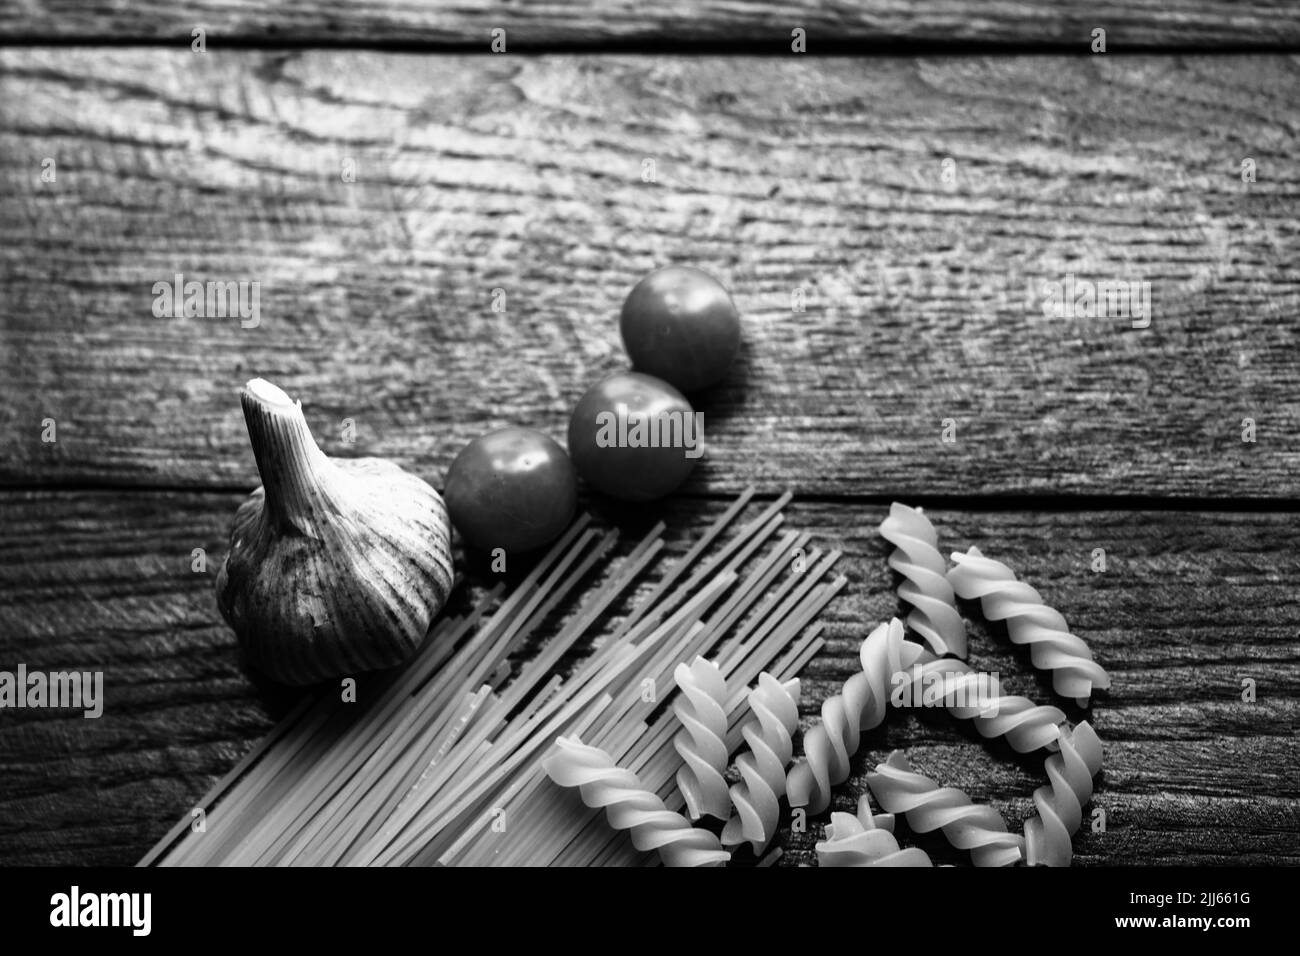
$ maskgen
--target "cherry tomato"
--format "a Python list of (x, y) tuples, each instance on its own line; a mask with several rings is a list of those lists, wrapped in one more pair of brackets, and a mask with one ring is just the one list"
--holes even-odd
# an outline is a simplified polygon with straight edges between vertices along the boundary
[(571, 523), (576, 507), (576, 474), (567, 454), (554, 440), (532, 429), (511, 426), (482, 436), (469, 443), (458, 455), (448, 471), (445, 498), (451, 520), (469, 545), (484, 552), (503, 547), (508, 554), (529, 551), (551, 542)]
[(591, 485), (614, 498), (630, 501), (648, 501), (662, 497), (677, 488), (691, 471), (697, 458), (704, 452), (702, 428), (686, 398), (668, 383), (641, 373), (618, 373), (596, 384), (579, 400), (568, 428), (568, 448), (579, 474)]
[(686, 266), (667, 266), (647, 275), (630, 292), (622, 308), (620, 328), (626, 350), (636, 370), (656, 376), (685, 392), (695, 391), (717, 383), (725, 377), (739, 350), (741, 330), (737, 309), (723, 286), (707, 273)]

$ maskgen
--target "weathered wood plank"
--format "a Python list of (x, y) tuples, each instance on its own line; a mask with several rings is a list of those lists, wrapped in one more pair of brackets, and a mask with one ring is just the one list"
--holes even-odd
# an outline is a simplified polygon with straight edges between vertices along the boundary
[[(394, 457), (435, 481), (463, 442), (491, 426), (524, 422), (563, 436), (568, 411), (588, 384), (625, 364), (614, 321), (624, 294), (645, 271), (670, 260), (694, 263), (723, 277), (744, 312), (747, 349), (732, 381), (704, 399), (709, 457), (690, 487), (734, 490), (745, 483), (823, 493), (1052, 493), (1288, 497), (1300, 493), (1297, 285), (1292, 265), (1300, 249), (1299, 128), (1288, 120), (1300, 72), (1292, 58), (1040, 58), (859, 61), (693, 59), (425, 57), (357, 52), (227, 53), (13, 49), (0, 51), (0, 401), (1, 482), (249, 487), (255, 479), (234, 392), (246, 378), (262, 374), (298, 394), (331, 450)], [(1033, 288), (1063, 276), (1152, 283), (1153, 317), (1145, 330), (1126, 319), (1046, 319)], [(155, 318), (153, 284), (186, 278), (261, 282), (257, 328), (233, 318)], [(355, 419), (356, 445), (339, 443), (341, 419)], [(1240, 181), (1242, 159), (1256, 161), (1258, 183)], [(1258, 442), (1242, 443), (1243, 418), (1257, 421)], [(56, 182), (40, 182), (44, 158), (57, 160)], [(57, 443), (42, 442), (44, 419), (57, 421)], [(956, 184), (942, 182), (945, 158), (955, 159)], [(793, 290), (806, 291), (806, 312), (791, 311)], [(345, 161), (356, 161), (357, 182), (341, 181)], [(940, 441), (944, 420), (954, 422), (956, 443)], [(642, 181), (643, 161), (655, 161), (656, 183)]]
[(568, 0), (562, 3), (520, 4), (502, 0), (423, 0), (419, 2), (342, 3), (329, 0), (282, 0), (273, 4), (236, 4), (221, 0), (198, 0), (177, 4), (32, 0), (0, 4), (0, 38), (173, 41), (187, 46), (193, 28), (205, 27), (211, 44), (284, 42), (488, 47), (493, 28), (507, 30), (508, 50), (649, 43), (678, 47), (723, 44), (776, 52), (789, 49), (792, 28), (807, 30), (809, 53), (853, 43), (884, 44), (889, 42), (1077, 45), (1085, 50), (1094, 28), (1105, 28), (1110, 49), (1179, 45), (1213, 49), (1242, 44), (1282, 46), (1300, 42), (1300, 23), (1293, 5), (1277, 0), (1139, 0), (1129, 3), (1094, 3), (1081, 0), (1000, 0), (980, 3), (975, 0), (867, 0), (805, 0), (801, 2), (664, 0), (652, 5), (625, 0)]
[[(1094, 804), (1108, 811), (1108, 831), (1078, 838), (1080, 863), (1300, 863), (1300, 768), (1294, 741), (1300, 686), (1295, 556), (1286, 547), (1296, 522), (1294, 514), (1137, 512), (1034, 513), (933, 511), (945, 547), (978, 545), (1012, 563), (1061, 609), (1111, 673), (1115, 687), (1096, 701), (1091, 717), (1106, 743), (1106, 762)], [(104, 669), (107, 704), (101, 720), (70, 719), (61, 712), (0, 711), (0, 859), (7, 863), (124, 864), (134, 862), (291, 702), (286, 694), (253, 684), (237, 663), (232, 636), (221, 622), (212, 597), (213, 576), (237, 496), (224, 494), (11, 493), (0, 494), (0, 668)], [(788, 510), (788, 524), (847, 550), (842, 566), (851, 584), (827, 612), (829, 644), (805, 674), (804, 722), (855, 668), (857, 644), (871, 625), (899, 610), (885, 544), (874, 531), (885, 509), (796, 501)], [(851, 782), (838, 791), (837, 805), (850, 809), (866, 771), (895, 747), (907, 748), (920, 768), (997, 806), (1015, 824), (1031, 811), (1030, 792), (1043, 781), (1041, 760), (1022, 758), (937, 714), (908, 712), (867, 736)], [(1051, 690), (1000, 633), (972, 620), (973, 664), (999, 673), (1009, 690), (1047, 701)], [(667, 519), (674, 552), (723, 505), (679, 498), (652, 514), (620, 515), (631, 536), (655, 516)], [(789, 862), (809, 862), (821, 821), (807, 834), (785, 834)], [(205, 547), (213, 560), (206, 575), (191, 572), (191, 549)], [(939, 861), (962, 862), (960, 856), (929, 839), (920, 841)], [(1258, 680), (1258, 702), (1241, 703), (1241, 678)], [(1094, 547), (1106, 548), (1109, 570), (1096, 574), (1089, 567)]]

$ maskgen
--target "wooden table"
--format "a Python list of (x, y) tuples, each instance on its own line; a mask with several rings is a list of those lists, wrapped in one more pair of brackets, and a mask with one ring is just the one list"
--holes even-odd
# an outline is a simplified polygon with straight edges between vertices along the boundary
[[(104, 669), (107, 712), (97, 722), (59, 711), (0, 711), (0, 863), (132, 864), (283, 711), (290, 696), (250, 680), (214, 604), (212, 582), (235, 506), (257, 482), (235, 393), (245, 379), (262, 375), (299, 395), (328, 453), (389, 456), (437, 484), (462, 443), (493, 426), (523, 422), (562, 437), (569, 408), (589, 383), (624, 365), (615, 314), (633, 281), (667, 261), (706, 267), (728, 284), (745, 317), (745, 352), (730, 381), (704, 398), (709, 455), (685, 489), (656, 510), (680, 542), (748, 483), (768, 498), (791, 488), (790, 524), (845, 550), (849, 589), (827, 612), (829, 645), (807, 670), (804, 725), (854, 667), (860, 637), (900, 608), (876, 527), (892, 499), (924, 504), (954, 550), (976, 542), (1022, 571), (1090, 643), (1115, 680), (1090, 715), (1108, 746), (1093, 805), (1107, 811), (1107, 831), (1076, 837), (1079, 863), (1300, 863), (1296, 530), (1300, 496), (1299, 150), (1300, 8), (1280, 0), (1142, 0), (1123, 4), (922, 2), (573, 3), (547, 6), (545, 19), (509, 2), (240, 5), (189, 0), (158, 11), (36, 0), (0, 10), (0, 669)], [(851, 808), (866, 770), (893, 748), (1019, 823), (1043, 768), (941, 717), (900, 717), (868, 737), (836, 805)], [(1032, 290), (1062, 275), (1151, 282), (1152, 321), (1046, 318)], [(260, 321), (155, 318), (152, 285), (174, 276), (261, 281)], [(1009, 689), (1047, 700), (1051, 691), (1004, 635), (971, 619), (973, 664), (1001, 672)], [(810, 862), (819, 827), (783, 837), (787, 862)], [(921, 842), (942, 863), (962, 860), (939, 841)], [(1107, 30), (1107, 53), (1089, 52), (1094, 27)], [(807, 55), (790, 52), (793, 28), (807, 31)], [(205, 574), (190, 570), (194, 547), (212, 556)], [(493, 28), (506, 29), (507, 53), (489, 52)], [(355, 420), (355, 445), (338, 440), (341, 419)], [(193, 28), (206, 29), (206, 52), (190, 50)]]

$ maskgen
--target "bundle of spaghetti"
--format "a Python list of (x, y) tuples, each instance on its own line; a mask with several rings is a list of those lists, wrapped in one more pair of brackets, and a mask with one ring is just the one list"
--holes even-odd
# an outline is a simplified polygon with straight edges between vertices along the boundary
[[(367, 772), (383, 764), (389, 772), (378, 778), (389, 782), (403, 775), (413, 750), (456, 722), (456, 716), (468, 709), (470, 717), (483, 714), (482, 704), (495, 699), (494, 686), (502, 681), (506, 656), (527, 638), (545, 615), (611, 547), (615, 536), (586, 531), (587, 518), (580, 519), (463, 646), (457, 644), (479, 621), (502, 590), (496, 587), (468, 618), (443, 618), (407, 668), (366, 682), (357, 688), (358, 703), (343, 703), (326, 692), (312, 705), (301, 705), (242, 763), (204, 800), (205, 827), (192, 829), (164, 861), (168, 863), (303, 863), (302, 854), (322, 851), (319, 835), (339, 836), (325, 825), (363, 798), (375, 799)], [(657, 528), (638, 550), (651, 553), (659, 548)], [(144, 861), (156, 860), (176, 837), (169, 835)], [(403, 732), (419, 722), (427, 729), (415, 742)]]
[(1071, 866), (1073, 851), (1071, 838), (1081, 825), (1083, 805), (1090, 799), (1093, 789), (1093, 779), (1100, 770), (1102, 763), (1102, 747), (1100, 739), (1087, 721), (1079, 723), (1071, 732), (1066, 726), (1061, 728), (1059, 752), (1048, 757), (1044, 767), (1051, 783), (1035, 791), (1034, 800), (1038, 814), (1024, 823), (1027, 865)]
[[(643, 673), (649, 674), (658, 673), (662, 675), (672, 668), (682, 656), (689, 656), (702, 650), (708, 642), (706, 634), (707, 628), (699, 622), (682, 636), (689, 643), (675, 645), (666, 656), (664, 663), (657, 668), (653, 667)], [(627, 715), (634, 705), (643, 703), (643, 699), (637, 691), (648, 684), (652, 689), (658, 684), (654, 677), (642, 678), (641, 674), (636, 674), (628, 681), (629, 693), (619, 695), (626, 702), (620, 710), (610, 712), (611, 728), (626, 727)], [(525, 817), (530, 811), (536, 817), (537, 805), (535, 801), (523, 808)], [(671, 782), (672, 771), (676, 769), (676, 765), (668, 765), (667, 782)], [(652, 694), (649, 699), (652, 707), (655, 699)], [(815, 651), (817, 644), (810, 648)], [(451, 862), (445, 858), (442, 862)], [(663, 739), (667, 742), (667, 734)]]
[(787, 777), (787, 794), (791, 807), (806, 807), (811, 814), (820, 814), (829, 806), (832, 788), (848, 779), (851, 759), (859, 747), (861, 732), (879, 726), (884, 720), (890, 696), (892, 675), (911, 668), (925, 651), (920, 645), (903, 640), (903, 625), (896, 618), (878, 626), (864, 641), (860, 650), (861, 670), (844, 682), (840, 693), (825, 700), (821, 708), (821, 720), (803, 735), (803, 758), (793, 765)]
[(1011, 866), (1022, 858), (1025, 841), (1023, 837), (1009, 833), (1000, 814), (990, 806), (974, 804), (966, 794), (954, 788), (940, 787), (931, 779), (913, 771), (902, 751), (895, 751), (867, 777), (868, 787), (888, 813), (904, 813), (911, 828), (920, 834), (939, 829), (953, 846), (970, 852), (975, 866)]
[[(720, 647), (714, 661), (728, 683), (747, 681), (785, 649), (785, 654), (772, 671), (786, 678), (801, 669), (822, 644), (817, 627), (798, 634), (845, 583), (841, 577), (826, 585), (817, 585), (818, 578), (840, 557), (836, 552), (819, 559), (815, 551), (808, 572), (790, 579), (735, 628), (731, 638)], [(639, 729), (627, 751), (611, 754), (623, 765), (637, 774), (645, 788), (664, 800), (669, 809), (680, 808), (683, 799), (674, 786), (675, 773), (684, 763), (673, 747), (673, 733), (679, 724), (672, 710), (663, 710), (642, 733)], [(738, 588), (737, 598), (685, 634), (688, 642), (674, 649), (655, 676), (630, 682), (630, 691), (647, 684), (655, 688), (671, 667), (704, 651), (759, 597), (762, 585), (772, 580), (771, 567), (789, 558), (792, 544), (802, 545), (804, 538), (786, 539), (748, 576), (750, 586)], [(582, 820), (577, 834), (553, 861), (563, 865), (634, 864), (644, 858), (628, 840), (589, 820)], [(727, 701), (728, 728), (726, 743), (728, 754), (738, 748), (741, 740), (739, 725), (745, 695), (743, 689)], [(630, 692), (626, 698), (631, 703), (615, 716), (625, 720), (628, 710), (650, 711), (659, 703)], [(544, 818), (551, 822), (567, 819), (565, 811), (555, 806)], [(523, 809), (537, 817), (537, 804)]]
[(756, 719), (745, 724), (741, 733), (749, 749), (735, 760), (742, 782), (730, 788), (731, 801), (737, 812), (724, 826), (720, 839), (725, 846), (733, 846), (749, 839), (754, 855), (760, 855), (775, 835), (779, 821), (780, 801), (786, 790), (786, 770), (793, 753), (793, 734), (797, 728), (800, 682), (797, 678), (782, 682), (768, 672), (761, 672), (756, 686), (748, 695), (749, 708)]
[(728, 759), (725, 736), (728, 728), (727, 714), (724, 708), (727, 694), (725, 680), (716, 665), (699, 656), (691, 665), (678, 664), (674, 672), (674, 681), (680, 693), (671, 707), (682, 729), (673, 737), (673, 746), (684, 763), (675, 776), (686, 805), (688, 819), (696, 820), (705, 815), (726, 820), (730, 807), (725, 775)]
[(1013, 571), (1003, 563), (984, 557), (973, 545), (966, 554), (955, 552), (951, 556), (955, 566), (948, 572), (948, 579), (957, 595), (965, 599), (979, 599), (985, 616), (991, 621), (1005, 621), (1010, 639), (1015, 643), (1029, 645), (1033, 667), (1051, 672), (1054, 690), (1063, 697), (1074, 698), (1081, 707), (1088, 707), (1092, 688), (1108, 689), (1111, 681), (1102, 667), (1094, 661), (1091, 651), (1082, 639), (1072, 634), (1063, 616), (1045, 603), (1038, 591), (1028, 584), (1017, 579)]
[[(317, 815), (316, 821), (293, 843), (287, 862), (311, 863), (339, 861), (356, 841), (373, 831), (385, 814), (401, 804), (402, 794), (422, 777), (425, 781), (452, 773), (465, 762), (472, 750), (466, 746), (454, 746), (462, 740), (473, 745), (506, 726), (506, 715), (526, 701), (546, 675), (545, 661), (569, 646), (584, 632), (594, 610), (588, 607), (534, 662), (505, 687), (496, 687), (510, 672), (506, 658), (569, 588), (564, 586), (554, 591), (542, 591), (547, 599), (531, 601), (521, 628), (509, 628), (495, 640), (495, 646), (464, 676), (459, 676), (460, 688), (443, 699), (441, 708), (418, 705), (407, 710), (398, 723), (390, 723), (386, 745), (381, 744), (339, 793), (330, 812)], [(575, 584), (614, 543), (608, 535), (593, 554), (588, 555), (565, 579), (565, 585)], [(634, 553), (634, 564), (653, 547), (659, 528)], [(552, 576), (564, 573), (571, 562), (568, 555), (558, 563)], [(427, 728), (412, 740), (411, 729), (420, 722)], [(474, 723), (455, 719), (462, 713)], [(360, 805), (366, 812), (352, 813)], [(554, 685), (548, 681), (542, 692)], [(487, 701), (481, 709), (475, 704)]]
[(837, 812), (831, 813), (831, 821), (825, 828), (825, 839), (815, 845), (819, 867), (933, 867), (931, 859), (923, 850), (913, 847), (901, 849), (894, 835), (894, 816), (890, 814), (873, 814), (868, 793), (864, 792), (859, 800), (856, 815)]
[[(755, 603), (774, 576), (773, 571), (806, 536), (786, 536), (760, 565), (737, 584), (731, 597), (709, 617), (681, 618), (675, 614), (658, 629), (657, 657), (643, 657), (607, 688), (616, 704), (597, 716), (583, 737), (608, 750), (619, 763), (638, 773), (645, 787), (663, 797), (670, 794), (681, 759), (670, 745), (676, 718), (666, 710), (642, 733), (647, 714), (661, 704), (655, 690), (664, 686), (676, 665), (709, 651), (723, 634)], [(501, 792), (500, 807), (508, 820), (509, 840), (491, 838), (485, 817), (466, 821), (467, 829), (435, 859), (442, 863), (588, 863), (609, 854), (611, 862), (637, 862), (643, 857), (631, 846), (612, 846), (608, 829), (589, 814), (574, 814), (572, 802), (557, 798), (555, 788), (541, 788), (538, 775), (524, 773)], [(739, 627), (715, 659), (724, 673), (747, 667), (747, 655), (759, 657), (754, 673), (794, 640), (798, 632), (843, 585), (843, 580), (811, 590), (812, 580), (797, 588), (784, 587)], [(770, 508), (705, 567), (734, 580), (736, 569), (778, 525)], [(786, 666), (800, 668), (821, 645), (815, 634), (807, 634), (787, 653)], [(646, 612), (644, 624), (616, 631), (626, 641), (634, 640), (664, 615)]]
[[(843, 585), (843, 578), (816, 589), (810, 589), (818, 575), (834, 563), (839, 554), (833, 553), (820, 562), (813, 556), (813, 565), (793, 588), (793, 579), (780, 589), (741, 626), (730, 641), (718, 653), (716, 661), (729, 682), (747, 681), (783, 647), (790, 645), (799, 631)], [(681, 795), (673, 791), (673, 773), (682, 762), (670, 745), (675, 722), (666, 712), (651, 728), (629, 766), (639, 774), (646, 785), (666, 800), (670, 809), (680, 805)], [(783, 674), (799, 670), (821, 645), (817, 629), (806, 632), (789, 650), (776, 669)], [(729, 728), (727, 739), (728, 752), (734, 751), (740, 744), (739, 719), (745, 696), (742, 689), (728, 702)], [(777, 557), (788, 557), (787, 551)]]
[[(333, 810), (296, 841), (290, 860), (303, 863), (337, 863), (353, 843), (373, 832), (381, 820), (399, 806), (407, 789), (440, 773), (452, 773), (468, 755), (467, 748), (453, 749), (462, 737), (471, 741), (503, 727), (505, 716), (533, 687), (526, 674), (506, 688), (499, 687), (510, 670), (503, 656), (519, 643), (517, 634), (509, 643), (497, 642), (502, 656), (492, 668), (492, 676), (476, 692), (470, 690), (490, 664), (485, 661), (478, 664), (478, 671), (463, 679), (459, 708), (443, 707), (441, 714), (429, 720), (429, 709), (410, 709), (389, 733), (388, 740), (369, 759), (336, 801)], [(414, 725), (427, 719), (426, 729), (408, 745)], [(365, 807), (365, 813), (353, 813), (358, 805)], [(322, 845), (318, 838), (322, 833), (329, 833)], [(583, 631), (580, 626), (574, 629), (574, 638)], [(542, 691), (555, 685), (549, 681)]]
[[(613, 629), (582, 652), (616, 602), (658, 559), (664, 548), (658, 525), (625, 558), (606, 563), (618, 536), (591, 531), (584, 515), (507, 597), (498, 586), (465, 617), (442, 617), (412, 661), (399, 671), (359, 678), (354, 704), (326, 692), (299, 705), (203, 798), (204, 827), (181, 821), (141, 863), (288, 865), (400, 865), (475, 862), (558, 863), (647, 861), (625, 834), (612, 836), (604, 821), (549, 781), (540, 763), (561, 736), (578, 734), (639, 773), (646, 788), (678, 809), (674, 780), (683, 762), (671, 743), (676, 723), (670, 679), (678, 665), (708, 654), (726, 684), (740, 688), (718, 703), (726, 725), (714, 714), (710, 725), (731, 753), (740, 746), (744, 686), (766, 667), (780, 680), (794, 676), (823, 644), (815, 618), (846, 581), (821, 581), (840, 555), (812, 552), (809, 571), (776, 581), (794, 551), (805, 547), (808, 535), (780, 532), (786, 493), (714, 550), (713, 544), (747, 507), (753, 493), (746, 490), (658, 580)], [(600, 566), (601, 581), (549, 637), (544, 629), (569, 595)], [(520, 652), (539, 635), (542, 643), (525, 657)], [(561, 664), (577, 656), (567, 675)]]
[[(251, 826), (291, 798), (295, 783), (306, 780), (330, 755), (330, 744), (350, 736), (365, 737), (360, 731), (377, 723), (376, 715), (387, 716), (410, 690), (409, 681), (398, 684), (382, 681), (372, 695), (364, 685), (358, 692), (370, 705), (358, 705), (362, 711), (358, 715), (330, 706), (335, 702), (323, 697), (306, 720), (299, 722), (282, 735), (277, 742), (240, 782), (227, 793), (215, 810), (209, 810), (206, 830), (197, 830), (203, 837), (187, 834), (187, 839), (164, 861), (164, 865), (218, 863), (233, 859)], [(418, 661), (413, 676), (425, 677), (424, 659)]]
[[(725, 562), (760, 545), (780, 524), (779, 508), (789, 499), (785, 495), (750, 524), (714, 559), (712, 576), (697, 574), (681, 589), (666, 593), (676, 611), (664, 621), (664, 612), (643, 601), (604, 644), (593, 653), (518, 732), (508, 738), (508, 748), (493, 747), (476, 765), (483, 772), (407, 805), (398, 820), (358, 855), (358, 863), (450, 862), (465, 850), (488, 821), (483, 809), (502, 810), (493, 801), (517, 797), (537, 781), (532, 763), (579, 714), (580, 708), (571, 704), (560, 709), (575, 691), (581, 690), (581, 703), (589, 703), (600, 692), (619, 698), (621, 686), (636, 672), (634, 666), (648, 658), (650, 652), (678, 638), (736, 579)], [(743, 508), (752, 493), (747, 492), (707, 531), (701, 544), (706, 546)], [(673, 580), (706, 549), (699, 544), (669, 571), (668, 580)], [(700, 593), (688, 598), (683, 595), (702, 583)], [(651, 594), (651, 599), (666, 592), (661, 583)]]
[(512, 775), (528, 772), (557, 734), (567, 729), (600, 694), (611, 694), (611, 685), (649, 651), (660, 637), (677, 629), (679, 616), (688, 618), (716, 599), (735, 578), (724, 573), (706, 585), (701, 594), (687, 602), (640, 646), (609, 644), (583, 663), (555, 694), (509, 733), (494, 741), (469, 773), (462, 774), (453, 782), (430, 794), (418, 794), (385, 833), (365, 848), (355, 862), (394, 865), (436, 861), (472, 827), (500, 805), (495, 796), (509, 791), (517, 782)]
[(612, 828), (629, 831), (634, 845), (641, 851), (656, 851), (667, 867), (724, 865), (731, 857), (710, 831), (693, 827), (686, 818), (667, 809), (660, 798), (643, 787), (634, 773), (617, 767), (610, 755), (599, 749), (585, 745), (576, 736), (557, 740), (557, 751), (543, 761), (543, 769), (561, 787), (578, 788), (585, 805), (594, 808), (603, 808)]
[[(588, 829), (582, 839), (576, 840), (567, 847), (558, 861), (562, 863), (590, 863), (593, 855), (598, 853), (610, 840), (602, 825), (595, 830)], [(671, 766), (663, 777), (663, 782), (668, 786), (660, 789), (671, 788)], [(535, 810), (536, 804), (525, 805), (525, 811)], [(631, 732), (628, 737), (635, 737), (642, 731), (638, 729)], [(626, 753), (627, 747), (625, 736), (621, 750)], [(637, 728), (644, 728), (644, 722), (638, 722)], [(561, 810), (560, 816), (563, 823), (565, 815)], [(622, 862), (635, 862), (634, 858)], [(799, 662), (791, 666), (803, 666)], [(811, 649), (817, 649), (815, 643)]]
[(899, 597), (914, 608), (906, 619), (907, 625), (927, 642), (937, 655), (952, 654), (965, 659), (967, 652), (967, 636), (964, 622), (956, 607), (954, 591), (947, 577), (948, 566), (938, 549), (938, 536), (932, 524), (921, 511), (896, 502), (891, 504), (890, 513), (880, 526), (880, 534), (895, 547), (888, 560), (888, 565), (904, 578), (898, 588)]

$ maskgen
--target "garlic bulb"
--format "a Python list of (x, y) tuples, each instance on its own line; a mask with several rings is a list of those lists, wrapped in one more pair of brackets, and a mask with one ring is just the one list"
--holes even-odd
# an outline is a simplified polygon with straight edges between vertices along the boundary
[(381, 459), (330, 459), (314, 443), (299, 404), (267, 381), (256, 379), (247, 384), (240, 397), (262, 484), (236, 512), (229, 552), (217, 578), (218, 604), (251, 663), (271, 677), (288, 684), (305, 684), (401, 663), (415, 650), (445, 602), (452, 583), (449, 522), (442, 497), (428, 484), (392, 463)]

